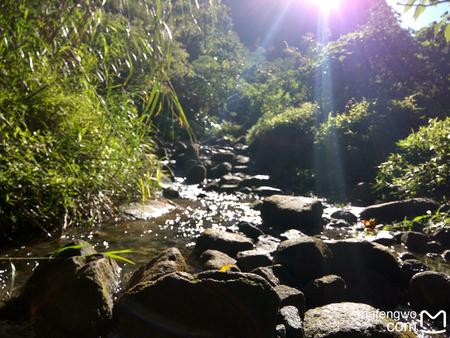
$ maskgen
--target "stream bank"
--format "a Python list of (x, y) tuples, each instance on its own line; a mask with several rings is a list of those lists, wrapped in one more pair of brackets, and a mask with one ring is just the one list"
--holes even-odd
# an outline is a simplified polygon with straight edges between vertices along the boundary
[[(26, 257), (43, 256), (70, 241), (87, 240), (99, 252), (121, 249), (134, 249), (134, 253), (128, 256), (137, 266), (121, 263), (120, 288), (129, 294), (133, 288), (154, 300), (153, 291), (141, 286), (148, 285), (168, 291), (164, 302), (172, 311), (181, 304), (171, 302), (183, 297), (203, 300), (212, 284), (227, 285), (226, 292), (243, 298), (241, 292), (260, 295), (268, 312), (255, 315), (263, 323), (273, 323), (274, 335), (292, 337), (310, 336), (316, 329), (311, 320), (303, 323), (304, 318), (315, 317), (304, 310), (340, 301), (357, 302), (331, 308), (337, 314), (353, 308), (359, 314), (374, 311), (357, 304), (366, 303), (392, 310), (398, 305), (408, 304), (408, 282), (415, 274), (429, 269), (445, 273), (437, 277), (444, 281), (437, 294), (446, 292), (445, 279), (450, 270), (442, 255), (449, 242), (444, 232), (429, 235), (380, 230), (381, 226), (367, 223), (380, 209), (383, 215), (403, 214), (411, 209), (418, 213), (422, 207), (427, 210), (435, 206), (428, 201), (413, 201), (368, 208), (331, 205), (312, 196), (297, 199), (284, 195), (289, 192), (279, 190), (268, 176), (252, 167), (244, 144), (224, 142), (211, 146), (195, 146), (178, 143), (170, 157), (175, 159), (176, 179), (164, 188), (164, 196), (143, 206), (138, 204), (123, 208), (127, 220), (111, 221), (95, 228), (83, 229), (69, 229), (61, 238), (11, 250), (5, 255)], [(164, 279), (152, 279), (153, 273), (136, 278), (136, 267), (145, 266), (151, 271), (159, 260), (148, 262), (151, 258), (159, 255), (161, 261), (172, 261), (163, 257), (166, 250), (173, 247), (179, 248), (179, 254), (168, 256), (187, 261), (179, 264)], [(37, 265), (43, 265), (31, 260), (15, 263), (15, 285), (23, 285)], [(2, 289), (7, 293), (12, 283), (9, 262), (2, 262)], [(126, 319), (120, 337), (128, 337), (127, 332), (140, 332), (139, 325)], [(183, 285), (185, 296), (168, 296), (174, 290), (166, 286), (173, 283)], [(232, 235), (238, 233), (244, 245), (228, 252)], [(318, 302), (315, 295), (320, 289), (331, 290), (332, 297)], [(240, 321), (229, 334), (240, 332), (237, 336), (250, 337)], [(201, 272), (215, 267), (217, 271), (228, 264), (230, 271), (220, 274)], [(396, 276), (390, 285), (377, 277), (383, 274)], [(322, 267), (317, 270), (297, 264), (304, 260), (313, 262), (312, 267)], [(344, 268), (335, 268), (348, 264), (357, 273), (356, 277)], [(251, 296), (247, 303), (250, 309), (258, 307)], [(269, 336), (265, 324), (258, 325), (264, 336)], [(229, 306), (208, 302), (210, 309)], [(192, 290), (192, 285), (198, 283), (207, 286)], [(380, 337), (379, 329), (372, 332), (369, 336)], [(292, 264), (292, 257), (299, 249), (298, 259)], [(423, 278), (436, 278), (436, 275), (419, 277), (419, 286)], [(406, 245), (415, 252), (405, 255)], [(137, 281), (131, 287), (129, 281), (132, 275)], [(252, 285), (259, 285), (256, 290), (248, 287), (249, 279)], [(207, 183), (195, 184), (204, 180), (208, 174), (210, 178)], [(206, 316), (202, 309), (198, 309), (197, 316)], [(388, 325), (374, 321), (373, 327)], [(307, 224), (300, 231), (296, 223)], [(118, 304), (127, 304), (120, 295)], [(225, 235), (224, 245), (216, 246)], [(366, 221), (361, 219), (361, 214), (368, 214)], [(157, 331), (157, 336), (171, 335)], [(167, 319), (167, 312), (163, 311), (160, 315)], [(317, 228), (309, 234), (310, 225)], [(171, 324), (185, 326), (183, 321)], [(215, 232), (209, 233), (204, 230), (212, 228)], [(405, 203), (414, 207), (399, 207)], [(229, 317), (227, 323), (238, 319)], [(346, 322), (338, 316), (334, 320)], [(199, 236), (205, 240), (199, 245)], [(283, 303), (285, 298), (294, 300)], [(199, 329), (204, 321), (196, 324)], [(303, 217), (301, 222), (295, 217)], [(252, 270), (251, 276), (245, 275)]]

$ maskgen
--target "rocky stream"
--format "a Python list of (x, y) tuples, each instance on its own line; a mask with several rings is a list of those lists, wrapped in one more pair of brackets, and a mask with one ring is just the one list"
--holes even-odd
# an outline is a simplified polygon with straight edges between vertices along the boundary
[[(154, 338), (177, 337), (251, 338), (294, 337), (448, 337), (450, 332), (445, 316), (450, 311), (450, 229), (448, 224), (438, 230), (422, 230), (419, 225), (413, 226), (413, 231), (385, 230), (385, 225), (436, 211), (440, 206), (434, 201), (421, 198), (366, 206), (334, 205), (313, 196), (299, 196), (287, 189), (279, 189), (269, 176), (254, 168), (245, 143), (221, 139), (209, 144), (191, 145), (180, 142), (161, 150), (174, 174), (164, 185), (162, 195), (150, 201), (123, 206), (120, 217), (94, 227), (68, 228), (59, 239), (54, 238), (2, 252), (3, 258), (20, 257), (24, 259), (0, 261), (0, 290), (5, 300), (0, 309), (0, 337), (148, 337)], [(126, 255), (135, 265), (113, 260), (104, 253), (124, 249), (134, 250)], [(82, 245), (63, 251), (53, 260), (39, 259), (69, 243)], [(446, 313), (433, 319), (442, 309)], [(424, 311), (432, 316), (423, 318)]]

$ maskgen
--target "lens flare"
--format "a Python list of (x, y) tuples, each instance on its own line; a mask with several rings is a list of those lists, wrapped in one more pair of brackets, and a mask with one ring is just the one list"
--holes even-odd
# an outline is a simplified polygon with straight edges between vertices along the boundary
[(322, 12), (327, 13), (339, 9), (341, 4), (341, 0), (309, 0), (310, 3), (315, 5), (315, 6), (319, 7)]

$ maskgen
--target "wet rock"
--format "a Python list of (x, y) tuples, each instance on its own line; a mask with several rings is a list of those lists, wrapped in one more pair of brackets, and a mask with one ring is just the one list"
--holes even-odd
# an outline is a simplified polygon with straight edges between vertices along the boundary
[(198, 337), (214, 337), (223, 338), (228, 337), (245, 338), (252, 337), (271, 338), (275, 328), (279, 302), (277, 295), (266, 281), (257, 275), (232, 272), (221, 273), (209, 271), (196, 275), (178, 272), (168, 275), (145, 285), (141, 284), (126, 293), (118, 300), (115, 312), (120, 331), (131, 337), (153, 338)]
[(220, 192), (230, 193), (234, 193), (234, 192), (238, 191), (239, 188), (238, 185), (232, 184), (224, 184), (220, 186), (219, 189)]
[(199, 164), (196, 164), (192, 166), (186, 171), (186, 182), (189, 184), (197, 184), (201, 183), (205, 180), (206, 176), (206, 169), (203, 165)]
[(59, 255), (59, 259), (41, 263), (35, 270), (25, 285), (20, 296), (21, 302), (27, 306), (23, 311), (28, 311), (27, 316), (32, 320), (34, 332), (37, 337), (97, 337), (105, 335), (111, 326), (113, 305), (113, 295), (118, 285), (119, 269), (115, 261), (96, 253), (92, 246), (82, 240), (68, 245), (84, 245), (81, 249), (70, 249), (63, 252)]
[(399, 255), (399, 258), (403, 261), (410, 259), (417, 259), (417, 257), (411, 253), (409, 252), (404, 252)]
[(165, 250), (163, 252), (152, 259), (147, 264), (136, 271), (131, 277), (126, 288), (130, 288), (139, 283), (143, 282), (147, 282), (155, 280), (164, 275), (178, 271), (187, 271), (187, 266), (185, 261), (179, 249), (173, 247)]
[(275, 329), (274, 338), (286, 338), (287, 336), (286, 327), (282, 324), (278, 324)]
[(285, 306), (280, 309), (280, 319), (284, 326), (286, 330), (286, 338), (300, 338), (304, 337), (304, 332), (303, 323), (298, 310), (295, 306)]
[(304, 322), (305, 337), (310, 338), (335, 338), (339, 337), (360, 338), (382, 338), (399, 337), (397, 332), (389, 332), (388, 328), (388, 324), (394, 321), (377, 315), (377, 309), (367, 304), (344, 302), (342, 303), (335, 303), (312, 309), (306, 312)]
[(180, 195), (178, 191), (174, 189), (170, 188), (167, 188), (163, 189), (163, 197), (170, 199), (175, 199), (180, 197)]
[(264, 235), (264, 232), (255, 225), (248, 222), (239, 222), (238, 227), (239, 231), (241, 232), (245, 235), (254, 240), (257, 240), (259, 236)]
[(287, 240), (299, 238), (308, 238), (310, 237), (300, 231), (295, 229), (290, 229), (280, 234), (279, 237), (280, 238), (283, 240)]
[(321, 218), (323, 209), (321, 202), (312, 198), (296, 196), (274, 195), (265, 199), (262, 205), (261, 212), (261, 216), (265, 225), (272, 226), (282, 229), (286, 229), (295, 228), (307, 234), (317, 233), (321, 231), (323, 227)]
[(267, 252), (271, 254), (276, 251), (281, 241), (277, 238), (270, 235), (264, 235), (258, 237), (258, 241), (256, 244), (256, 249), (260, 250), (261, 251)]
[(414, 252), (425, 252), (426, 250), (426, 245), (429, 240), (427, 236), (425, 234), (418, 232), (409, 231), (405, 233), (404, 233), (401, 238), (401, 242), (410, 250)]
[(226, 162), (230, 163), (234, 162), (235, 156), (235, 155), (233, 152), (225, 150), (222, 150), (212, 155), (211, 160), (214, 162)]
[(307, 302), (307, 308), (313, 308), (325, 305), (327, 304), (340, 302), (344, 300), (346, 295), (346, 285), (344, 280), (342, 277), (335, 275), (328, 275), (311, 281), (305, 288), (305, 295)]
[(262, 277), (268, 281), (270, 285), (274, 287), (280, 285), (287, 285), (291, 286), (295, 284), (294, 280), (292, 276), (287, 269), (287, 268), (279, 264), (277, 264), (272, 266), (262, 267), (252, 270), (251, 272), (258, 275)]
[(239, 268), (243, 271), (248, 272), (257, 268), (260, 267), (268, 266), (272, 265), (272, 259), (270, 255), (266, 252), (258, 250), (249, 250), (247, 251), (243, 251), (238, 253), (236, 257), (237, 259), (237, 264)]
[(440, 243), (435, 241), (431, 241), (426, 243), (424, 250), (427, 253), (431, 253), (440, 254), (443, 250), (443, 249)]
[(219, 178), (231, 172), (233, 168), (233, 167), (230, 163), (226, 162), (222, 162), (224, 163), (219, 163), (219, 164), (211, 168), (208, 173), (208, 177), (211, 178)]
[(349, 227), (352, 225), (344, 220), (334, 220), (334, 219), (326, 225), (329, 227), (338, 228), (342, 228)]
[(241, 251), (252, 250), (254, 246), (251, 239), (239, 234), (231, 233), (216, 229), (211, 228), (205, 230), (197, 239), (195, 249), (196, 254), (200, 254), (207, 250), (211, 249), (220, 251), (225, 253), (233, 257), (235, 257), (237, 253)]
[(446, 263), (450, 262), (450, 250), (446, 250), (442, 255), (443, 258), (445, 262), (448, 262)]
[(409, 293), (411, 306), (415, 309), (431, 311), (435, 313), (441, 310), (448, 312), (450, 309), (450, 278), (447, 274), (431, 271), (424, 271), (413, 276), (410, 283)]
[(275, 287), (274, 286), (274, 290), (277, 294), (279, 298), (281, 307), (286, 306), (292, 306), (296, 307), (301, 317), (303, 317), (305, 312), (305, 297), (303, 293), (297, 289), (284, 285), (279, 285)]
[(391, 306), (395, 306), (403, 300), (405, 286), (403, 280), (399, 264), (395, 257), (387, 247), (360, 239), (348, 239), (344, 240), (335, 240), (325, 241), (332, 252), (332, 258), (330, 273), (340, 276), (345, 280), (347, 287), (347, 298), (353, 301), (371, 304), (378, 307)]
[[(229, 265), (235, 265), (237, 261), (224, 253), (216, 250), (206, 250), (201, 254), (200, 259), (202, 263), (203, 270), (219, 270), (223, 267)], [(239, 270), (237, 267), (235, 269)]]
[(450, 227), (443, 227), (443, 228), (436, 230), (432, 236), (432, 239), (440, 243), (444, 249), (450, 249)]
[(379, 223), (391, 223), (397, 221), (401, 221), (405, 218), (411, 219), (418, 216), (425, 215), (429, 211), (434, 211), (439, 208), (439, 204), (432, 200), (424, 198), (414, 198), (411, 199), (396, 201), (374, 205), (368, 207), (363, 210), (360, 215), (360, 218), (367, 220), (374, 219)]
[(238, 155), (234, 158), (234, 163), (237, 165), (246, 165), (250, 163), (250, 158), (248, 156)]
[(424, 264), (420, 261), (416, 259), (408, 259), (404, 261), (401, 267), (401, 270), (403, 274), (405, 282), (409, 283), (410, 279), (417, 273), (429, 270), (429, 268)]
[(240, 173), (249, 174), (250, 172), (250, 168), (248, 166), (244, 165), (235, 165), (234, 167), (233, 165), (233, 170), (232, 172), (236, 173)]
[(378, 234), (377, 237), (372, 240), (372, 242), (380, 244), (386, 246), (391, 246), (397, 244), (397, 241), (395, 237), (391, 234), (387, 233), (382, 233), (384, 234)]
[(331, 258), (332, 254), (330, 250), (324, 242), (319, 239), (310, 237), (302, 237), (281, 242), (274, 254), (274, 262), (285, 266), (293, 276), (293, 277), (301, 283), (323, 275), (327, 268)]
[(256, 188), (253, 190), (257, 195), (262, 196), (271, 196), (279, 194), (282, 194), (282, 190), (280, 189), (268, 186), (261, 186), (257, 188)]
[(207, 191), (219, 191), (220, 189), (220, 187), (219, 182), (215, 181), (213, 181), (208, 183), (204, 186), (204, 190)]
[(351, 212), (347, 210), (338, 210), (331, 214), (331, 217), (335, 219), (342, 220), (343, 220), (351, 224), (356, 223), (357, 221), (357, 217)]
[(254, 175), (256, 176), (247, 177), (240, 182), (240, 187), (253, 187), (255, 188), (268, 185), (270, 181), (270, 176), (266, 175)]

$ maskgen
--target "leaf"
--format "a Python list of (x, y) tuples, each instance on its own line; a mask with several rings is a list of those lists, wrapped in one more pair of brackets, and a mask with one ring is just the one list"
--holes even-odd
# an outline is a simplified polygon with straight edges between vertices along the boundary
[(129, 249), (126, 249), (122, 250), (115, 250), (102, 253), (103, 255), (113, 259), (135, 265), (135, 262), (127, 258), (120, 255), (121, 254), (125, 254), (134, 252), (133, 250)]
[(418, 5), (415, 10), (414, 15), (415, 16), (413, 16), (416, 21), (417, 19), (424, 11), (426, 7), (422, 5)]
[(450, 23), (448, 24), (447, 25), (444, 32), (444, 36), (446, 40), (447, 44), (448, 43), (450, 42)]
[(232, 264), (227, 264), (229, 265), (225, 265), (220, 268), (219, 272), (226, 272), (233, 268), (236, 268), (236, 265)]
[(58, 249), (51, 254), (52, 258), (53, 257), (59, 256), (62, 253), (68, 250), (77, 250), (81, 249), (87, 245), (84, 244), (78, 244), (80, 245), (76, 245), (66, 246)]

